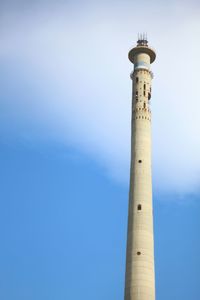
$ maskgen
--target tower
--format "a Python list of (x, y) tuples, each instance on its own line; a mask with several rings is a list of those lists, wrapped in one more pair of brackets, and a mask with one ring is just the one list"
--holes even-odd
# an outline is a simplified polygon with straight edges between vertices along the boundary
[(134, 69), (131, 74), (132, 84), (132, 117), (131, 140), (131, 162), (130, 181), (129, 202), (128, 225), (126, 261), (125, 292), (125, 300), (155, 300), (155, 286), (154, 263), (154, 246), (153, 223), (152, 194), (151, 156), (151, 113), (150, 109), (151, 89), (151, 82), (153, 75), (150, 69), (150, 64), (155, 60), (156, 54), (148, 45), (147, 37), (144, 35), (140, 35), (137, 42), (137, 46), (130, 50), (128, 57), (130, 61), (134, 64)]

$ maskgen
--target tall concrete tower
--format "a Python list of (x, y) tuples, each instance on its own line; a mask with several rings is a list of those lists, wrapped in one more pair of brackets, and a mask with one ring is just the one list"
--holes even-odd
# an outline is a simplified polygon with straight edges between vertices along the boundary
[(128, 226), (127, 242), (126, 265), (125, 290), (125, 300), (155, 300), (155, 287), (154, 264), (154, 246), (153, 223), (152, 194), (151, 156), (151, 115), (150, 106), (152, 73), (150, 69), (150, 65), (155, 59), (156, 55), (153, 49), (148, 46), (148, 42), (145, 34), (138, 37), (137, 46), (130, 50), (128, 57), (130, 61), (134, 64), (134, 69), (131, 75), (132, 83), (132, 124), (131, 147), (131, 163), (130, 182), (129, 203)]

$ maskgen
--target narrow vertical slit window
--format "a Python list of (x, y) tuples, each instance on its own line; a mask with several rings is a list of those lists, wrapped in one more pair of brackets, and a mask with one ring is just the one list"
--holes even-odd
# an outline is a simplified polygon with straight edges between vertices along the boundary
[(142, 210), (142, 205), (140, 204), (138, 204), (137, 209), (138, 211)]

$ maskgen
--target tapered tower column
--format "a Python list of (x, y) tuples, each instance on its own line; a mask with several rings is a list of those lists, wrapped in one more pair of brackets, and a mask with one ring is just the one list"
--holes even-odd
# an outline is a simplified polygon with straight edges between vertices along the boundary
[(138, 41), (136, 46), (129, 53), (129, 59), (134, 65), (134, 69), (131, 75), (132, 83), (132, 124), (131, 147), (131, 163), (130, 184), (129, 203), (128, 226), (127, 243), (126, 266), (125, 289), (125, 300), (155, 300), (155, 287), (154, 264), (154, 246), (153, 223), (152, 194), (151, 156), (151, 115), (150, 106), (152, 73), (150, 69), (150, 64), (154, 61), (156, 56), (154, 51), (148, 47), (148, 43), (145, 36), (141, 36)]

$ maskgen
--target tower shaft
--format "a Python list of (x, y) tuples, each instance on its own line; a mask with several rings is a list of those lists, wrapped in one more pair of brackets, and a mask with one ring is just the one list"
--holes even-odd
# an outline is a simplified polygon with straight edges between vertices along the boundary
[(149, 107), (149, 103), (151, 96), (151, 86), (152, 74), (150, 70), (150, 64), (155, 58), (155, 52), (145, 44), (141, 45), (138, 40), (138, 45), (129, 52), (129, 58), (134, 64), (134, 70), (131, 75), (132, 81), (132, 116), (131, 151), (131, 162), (130, 183), (129, 202), (128, 225), (127, 243), (126, 264), (125, 291), (125, 300), (155, 300), (155, 286), (154, 263), (154, 247), (153, 224), (152, 193), (151, 158), (151, 112)]

